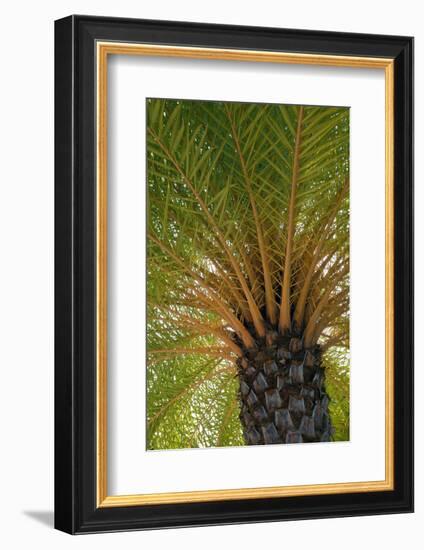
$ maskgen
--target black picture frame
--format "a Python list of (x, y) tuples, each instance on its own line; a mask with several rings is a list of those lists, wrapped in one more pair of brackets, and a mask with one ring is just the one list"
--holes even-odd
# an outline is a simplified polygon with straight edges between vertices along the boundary
[[(413, 511), (413, 39), (409, 37), (358, 34), (142, 20), (72, 15), (55, 22), (55, 528), (72, 534), (188, 526), (226, 524), (409, 512)], [(394, 341), (394, 491), (385, 491), (207, 502), (97, 508), (96, 501), (96, 166), (95, 45), (98, 40), (285, 52), (391, 58), (395, 64), (394, 97), (394, 281), (395, 336)]]

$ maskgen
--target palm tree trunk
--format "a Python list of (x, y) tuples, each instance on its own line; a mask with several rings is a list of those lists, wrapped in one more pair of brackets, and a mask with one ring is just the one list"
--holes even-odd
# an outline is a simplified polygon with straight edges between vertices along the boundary
[(329, 399), (325, 389), (325, 374), (321, 364), (321, 354), (319, 346), (307, 350), (303, 348), (302, 339), (289, 335), (281, 336), (276, 332), (272, 332), (259, 342), (255, 350), (250, 349), (237, 361), (240, 386), (239, 394), (240, 404), (240, 417), (243, 428), (246, 445), (273, 444), (330, 441), (332, 434), (331, 424), (328, 407)]

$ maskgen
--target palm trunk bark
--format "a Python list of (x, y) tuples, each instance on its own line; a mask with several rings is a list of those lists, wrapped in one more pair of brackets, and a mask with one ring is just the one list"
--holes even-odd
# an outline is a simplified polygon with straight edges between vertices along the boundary
[(270, 332), (258, 342), (255, 350), (246, 350), (243, 356), (237, 360), (240, 388), (239, 392), (240, 408), (240, 417), (243, 428), (246, 445), (276, 444), (329, 441), (333, 435), (328, 407), (329, 398), (325, 390), (325, 372), (321, 365), (321, 352), (319, 346), (309, 349), (304, 349), (301, 339), (295, 336), (287, 335), (282, 336), (275, 332)]

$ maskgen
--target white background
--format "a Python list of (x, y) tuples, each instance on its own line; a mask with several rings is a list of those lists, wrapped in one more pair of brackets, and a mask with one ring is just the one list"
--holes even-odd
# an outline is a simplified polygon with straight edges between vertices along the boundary
[[(87, 548), (201, 548), (232, 547), (257, 548), (265, 543), (288, 548), (343, 549), (371, 548), (376, 545), (391, 550), (410, 544), (418, 548), (423, 539), (424, 501), (423, 473), (424, 449), (423, 423), (424, 403), (421, 395), (416, 404), (417, 433), (416, 446), (417, 478), (416, 514), (410, 515), (354, 518), (119, 534), (72, 537), (52, 530), (53, 480), (53, 125), (53, 20), (71, 13), (184, 20), (360, 32), (416, 35), (416, 151), (416, 199), (419, 210), (424, 198), (421, 183), (424, 177), (422, 153), (424, 146), (423, 114), (424, 80), (424, 31), (420, 3), (411, 0), (370, 2), (361, 0), (342, 5), (339, 1), (320, 0), (289, 3), (278, 1), (231, 2), (218, 0), (212, 2), (159, 0), (150, 3), (125, 0), (44, 1), (34, 2), (13, 2), (2, 7), (2, 44), (0, 120), (1, 144), (0, 181), (0, 259), (0, 362), (2, 373), (0, 388), (0, 432), (1, 436), (0, 471), (0, 541), (6, 549), (30, 547), (48, 549)], [(424, 281), (424, 217), (419, 215), (416, 224), (416, 281)], [(416, 388), (424, 386), (424, 373), (417, 355)], [(424, 329), (422, 314), (416, 318), (416, 338), (420, 343)], [(422, 312), (424, 305), (423, 284), (416, 292), (417, 311)]]
[[(385, 303), (385, 95), (384, 70), (310, 67), (287, 65), (177, 59), (114, 56), (109, 62), (108, 72), (109, 84), (108, 246), (109, 256), (108, 404), (109, 410), (108, 447), (108, 495), (278, 486), (385, 480), (385, 409), (384, 405)], [(293, 445), (146, 452), (145, 447), (145, 266), (145, 98), (162, 96), (196, 99), (277, 102), (328, 105), (345, 105), (350, 107), (351, 281), (351, 419), (350, 441), (309, 446)], [(373, 338), (363, 339), (363, 311), (374, 320)], [(283, 468), (252, 468), (251, 463), (284, 464)], [(310, 463), (321, 465), (319, 469), (309, 468)], [(372, 230), (364, 220), (372, 220)]]

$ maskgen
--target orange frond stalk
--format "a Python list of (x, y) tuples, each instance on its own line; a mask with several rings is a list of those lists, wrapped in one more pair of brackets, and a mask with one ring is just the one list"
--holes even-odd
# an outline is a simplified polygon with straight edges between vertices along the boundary
[(249, 198), (255, 224), (258, 242), (262, 265), (266, 303), (266, 307), (268, 318), (271, 324), (275, 325), (277, 320), (277, 313), (275, 299), (272, 285), (269, 262), (268, 254), (259, 214), (257, 208), (255, 199), (252, 191), (250, 178), (247, 169), (244, 157), (241, 148), (233, 117), (230, 112), (226, 104), (225, 108), (230, 122), (233, 139), (236, 147), (241, 166), (245, 184)]
[(281, 292), (281, 299), (279, 323), (279, 328), (281, 333), (287, 332), (291, 327), (290, 304), (291, 271), (292, 265), (293, 239), (294, 235), (296, 211), (296, 198), (299, 173), (299, 161), (301, 146), (301, 138), (304, 109), (301, 105), (298, 114), (297, 127), (293, 160), (291, 191), (288, 215), (287, 235), (287, 239), (284, 270)]

